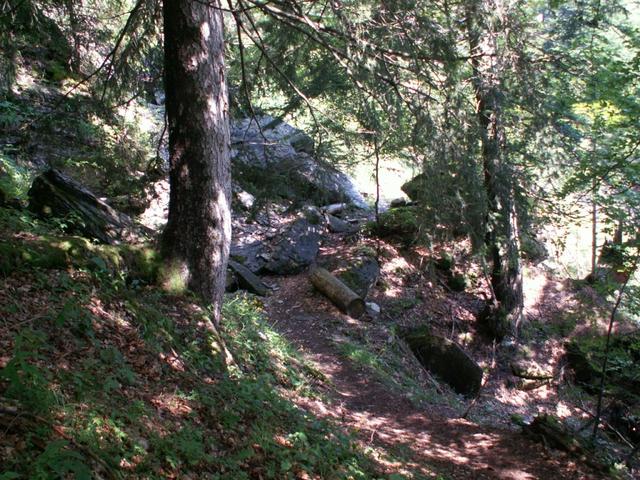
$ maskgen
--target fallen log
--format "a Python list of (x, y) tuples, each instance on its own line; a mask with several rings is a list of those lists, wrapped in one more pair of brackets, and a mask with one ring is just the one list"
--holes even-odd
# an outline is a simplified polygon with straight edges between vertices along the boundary
[(320, 267), (315, 267), (311, 272), (309, 276), (311, 283), (322, 293), (326, 296), (342, 311), (353, 318), (360, 318), (366, 311), (366, 306), (364, 300), (360, 297), (341, 281), (325, 269)]
[(320, 210), (330, 215), (335, 215), (342, 212), (347, 206), (347, 204), (345, 203), (334, 203), (336, 204), (332, 204), (321, 207), (321, 209)]
[(56, 169), (49, 169), (35, 179), (28, 193), (30, 210), (43, 217), (51, 217), (66, 218), (67, 228), (68, 233), (76, 233), (106, 244), (116, 244), (137, 239), (139, 233), (132, 220), (126, 215), (116, 210), (78, 183)]

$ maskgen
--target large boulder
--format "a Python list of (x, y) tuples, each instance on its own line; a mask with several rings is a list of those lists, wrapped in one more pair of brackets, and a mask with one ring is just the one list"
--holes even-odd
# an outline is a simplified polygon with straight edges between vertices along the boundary
[(240, 242), (232, 244), (230, 254), (230, 258), (240, 263), (249, 269), (252, 273), (259, 273), (263, 271), (265, 265), (270, 257), (268, 253), (269, 248), (265, 238), (265, 240), (253, 240), (244, 242)]
[(542, 240), (534, 234), (528, 233), (521, 236), (521, 252), (523, 257), (536, 265), (544, 261), (549, 258), (549, 252), (543, 240)]
[(272, 180), (273, 188), (279, 192), (281, 196), (297, 199), (314, 197), (319, 201), (327, 203), (345, 201), (361, 208), (368, 208), (364, 198), (357, 190), (351, 178), (328, 164), (313, 157), (314, 147), (312, 138), (288, 124), (268, 116), (262, 116), (255, 119), (245, 119), (233, 122), (231, 129), (231, 155), (237, 179), (245, 183), (244, 187), (248, 189), (250, 183), (261, 189), (267, 188), (268, 179)]
[(468, 396), (474, 396), (478, 394), (482, 382), (483, 372), (481, 368), (460, 346), (448, 339), (431, 333), (424, 327), (419, 327), (401, 332), (401, 336), (408, 345), (416, 357), (424, 367), (449, 385), (458, 393)]
[(357, 232), (359, 228), (357, 224), (353, 224), (337, 217), (329, 214), (325, 214), (325, 219), (328, 230), (333, 233), (344, 234), (351, 234)]
[(401, 190), (413, 201), (418, 201), (427, 187), (428, 185), (428, 181), (427, 177), (423, 172), (401, 186)]

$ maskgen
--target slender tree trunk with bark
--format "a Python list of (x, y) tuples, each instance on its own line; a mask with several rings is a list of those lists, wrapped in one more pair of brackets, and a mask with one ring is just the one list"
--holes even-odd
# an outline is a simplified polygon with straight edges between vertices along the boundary
[(491, 262), (491, 284), (494, 296), (493, 303), (487, 310), (484, 316), (493, 335), (498, 338), (514, 332), (521, 318), (523, 305), (522, 278), (519, 251), (518, 227), (514, 196), (513, 176), (505, 154), (506, 139), (501, 110), (500, 68), (497, 62), (496, 32), (483, 26), (481, 20), (486, 13), (480, 10), (477, 3), (468, 4), (466, 14), (468, 40), (472, 58), (471, 62), (473, 75), (472, 82), (475, 94), (477, 116), (481, 140), (482, 164), (487, 202), (486, 234), (485, 241)]
[(82, 0), (65, 0), (65, 6), (69, 19), (69, 24), (73, 42), (71, 62), (71, 68), (74, 73), (80, 73), (81, 69), (81, 54), (80, 50), (81, 46), (80, 33), (80, 23), (77, 12), (82, 10)]
[(591, 275), (594, 281), (596, 277), (598, 264), (597, 263), (597, 245), (598, 237), (597, 239), (598, 217), (597, 194), (596, 195), (597, 187), (597, 183), (595, 179), (594, 179), (592, 187), (593, 188), (592, 201), (591, 224), (592, 222), (591, 243)]
[(218, 0), (203, 2), (191, 0), (165, 0), (163, 9), (165, 44), (165, 83), (169, 138), (170, 168), (170, 195), (168, 223), (162, 237), (162, 250), (166, 265), (164, 281), (175, 285), (187, 287), (213, 305), (215, 323), (219, 321), (231, 235), (230, 206), (229, 115), (224, 60), (223, 18)]

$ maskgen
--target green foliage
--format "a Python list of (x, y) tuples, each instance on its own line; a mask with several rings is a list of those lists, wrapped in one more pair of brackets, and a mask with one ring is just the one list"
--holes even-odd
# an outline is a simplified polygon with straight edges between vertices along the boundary
[(29, 411), (39, 414), (48, 415), (55, 402), (55, 397), (49, 386), (49, 373), (37, 365), (36, 361), (43, 358), (42, 353), (46, 340), (46, 335), (41, 331), (25, 329), (14, 337), (15, 350), (13, 356), (6, 366), (0, 372), (0, 379), (8, 383), (5, 394), (9, 398), (19, 400)]
[(207, 456), (205, 446), (205, 439), (203, 430), (193, 425), (186, 425), (176, 432), (154, 440), (154, 449), (157, 449), (157, 453), (171, 468), (176, 469), (187, 467), (195, 467), (205, 461), (211, 462), (212, 459)]
[[(18, 127), (24, 120), (25, 116), (19, 104), (17, 104), (8, 100), (0, 101), (0, 128), (10, 130)], [(3, 157), (2, 162), (6, 161)]]
[[(0, 241), (0, 271), (7, 275), (16, 270), (35, 267), (45, 269), (65, 269), (71, 267), (77, 267), (96, 272), (111, 272), (119, 274), (130, 281), (149, 283), (155, 282), (160, 268), (160, 258), (158, 252), (149, 245), (126, 245), (112, 246), (95, 244), (84, 238), (80, 237), (44, 235), (27, 241)], [(41, 224), (36, 223), (26, 225), (42, 232), (47, 227)], [(20, 213), (17, 219), (12, 215), (6, 215), (10, 219), (20, 223)], [(0, 209), (0, 225), (2, 225), (2, 209)]]
[(592, 1), (580, 6), (568, 3), (555, 12), (548, 49), (555, 54), (561, 54), (569, 62), (571, 74), (564, 68), (557, 71), (550, 81), (553, 109), (560, 127), (559, 131), (572, 146), (560, 153), (569, 168), (563, 172), (564, 183), (561, 195), (569, 196), (584, 192), (600, 209), (598, 222), (606, 224), (611, 232), (615, 228), (621, 228), (625, 236), (635, 237), (640, 201), (635, 185), (640, 177), (640, 164), (635, 160), (637, 121), (640, 110), (640, 100), (636, 83), (638, 72), (637, 56), (640, 51), (640, 39), (637, 22), (625, 11), (624, 2), (610, 2), (605, 6)]
[[(636, 334), (615, 335), (612, 339), (606, 375), (606, 390), (608, 394), (618, 398), (623, 398), (635, 401), (640, 397), (640, 373), (636, 367), (640, 357), (640, 335)], [(567, 347), (569, 361), (576, 375), (576, 379), (586, 388), (591, 391), (595, 391), (598, 387), (604, 354), (604, 349), (606, 338), (599, 336), (589, 336), (587, 337), (579, 337), (571, 341)]]
[(48, 443), (44, 451), (34, 459), (33, 463), (30, 467), (30, 478), (41, 480), (53, 478), (64, 478), (70, 475), (79, 480), (89, 480), (93, 478), (91, 468), (87, 463), (86, 457), (80, 453), (69, 448), (69, 442), (65, 440), (58, 440)]
[(468, 281), (466, 276), (462, 274), (453, 274), (448, 280), (447, 285), (454, 291), (458, 292), (462, 292), (468, 288)]
[[(210, 322), (210, 311), (185, 297), (167, 297), (156, 289), (127, 288), (110, 269), (99, 269), (92, 276), (63, 274), (43, 277), (40, 292), (48, 294), (50, 314), (38, 321), (42, 331), (19, 327), (9, 362), (0, 375), (5, 394), (22, 408), (63, 425), (67, 439), (52, 438), (48, 425), (37, 431), (25, 423), (23, 435), (35, 435), (39, 440), (16, 449), (3, 464), (0, 475), (39, 478), (67, 476), (93, 478), (101, 464), (117, 470), (117, 465), (130, 465), (124, 472), (128, 478), (165, 478), (167, 474), (209, 475), (222, 479), (248, 478), (260, 471), (263, 478), (284, 478), (304, 472), (321, 478), (368, 479), (377, 477), (371, 461), (358, 449), (352, 440), (333, 426), (298, 409), (287, 395), (312, 394), (312, 386), (323, 376), (299, 357), (295, 349), (269, 326), (256, 299), (245, 294), (227, 298), (224, 308), (224, 329), (218, 334), (201, 328), (202, 322)], [(225, 370), (222, 341), (241, 363)], [(172, 403), (187, 406), (183, 413), (168, 413)], [(87, 450), (100, 459), (99, 464), (87, 464)], [(20, 310), (13, 310), (7, 325), (12, 325)], [(180, 367), (161, 361), (169, 355)], [(24, 270), (28, 276), (35, 270)]]
[[(26, 169), (21, 167), (0, 151), (0, 199), (3, 194), (6, 199), (14, 199), (25, 200), (32, 180), (32, 174)], [(2, 120), (0, 117), (0, 124)]]
[(409, 243), (414, 239), (420, 228), (417, 210), (413, 207), (401, 207), (388, 210), (380, 214), (379, 223), (371, 222), (366, 227), (374, 233), (381, 236), (398, 236), (402, 237)]
[(621, 306), (621, 311), (626, 315), (635, 320), (636, 323), (640, 323), (640, 285), (635, 284), (627, 285), (627, 290), (625, 294), (625, 298)]
[(447, 272), (451, 271), (455, 264), (455, 258), (451, 254), (447, 252), (443, 252), (434, 263), (436, 267), (440, 270)]

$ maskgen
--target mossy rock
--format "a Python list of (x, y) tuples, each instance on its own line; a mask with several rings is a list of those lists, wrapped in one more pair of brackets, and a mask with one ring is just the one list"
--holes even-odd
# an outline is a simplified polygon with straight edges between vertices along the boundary
[(585, 449), (579, 438), (572, 433), (559, 419), (552, 415), (546, 414), (541, 414), (536, 416), (530, 424), (523, 427), (523, 432), (544, 444), (573, 454), (583, 454)]
[(64, 237), (45, 236), (25, 241), (13, 240), (0, 242), (0, 272), (6, 275), (23, 268), (66, 269), (70, 267), (85, 268), (93, 270), (121, 271), (126, 269), (128, 277), (135, 278), (150, 282), (155, 280), (160, 262), (158, 253), (148, 245), (121, 245), (115, 246), (94, 244), (85, 238), (68, 236)]
[(533, 263), (537, 264), (545, 260), (549, 257), (549, 252), (544, 242), (532, 235), (523, 235), (521, 242), (520, 248), (522, 256)]
[(401, 186), (401, 190), (413, 201), (419, 201), (422, 194), (429, 185), (428, 177), (423, 172)]
[(420, 225), (419, 225), (416, 207), (410, 206), (391, 209), (381, 214), (378, 223), (373, 222), (369, 224), (369, 228), (376, 234), (382, 237), (397, 235), (402, 236), (410, 236), (412, 239), (418, 233)]
[(362, 298), (365, 299), (369, 291), (376, 282), (380, 272), (380, 267), (375, 257), (363, 256), (356, 260), (352, 266), (347, 270), (339, 274), (339, 278), (350, 288)]
[(477, 395), (481, 387), (483, 375), (482, 369), (460, 346), (448, 339), (431, 333), (427, 327), (419, 327), (400, 332), (400, 336), (409, 346), (416, 357), (424, 367), (448, 384), (458, 393), (468, 396), (473, 396)]
[[(606, 377), (606, 388), (614, 395), (621, 398), (640, 397), (640, 369), (637, 364), (640, 360), (640, 331), (635, 333), (614, 336), (611, 340)], [(604, 336), (577, 337), (566, 344), (567, 360), (575, 375), (576, 381), (589, 391), (596, 391), (599, 385), (606, 340)]]

